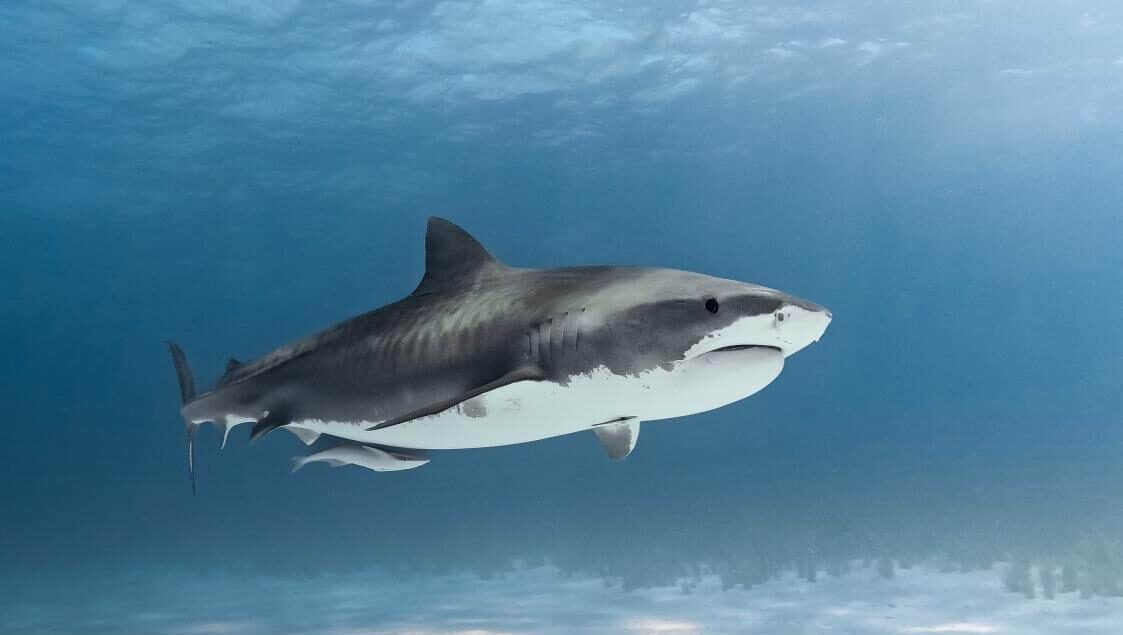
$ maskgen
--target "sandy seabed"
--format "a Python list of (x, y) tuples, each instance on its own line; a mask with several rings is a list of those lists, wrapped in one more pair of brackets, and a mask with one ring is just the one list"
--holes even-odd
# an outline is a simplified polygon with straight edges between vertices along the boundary
[(197, 635), (317, 634), (336, 635), (468, 635), (598, 633), (677, 634), (753, 633), (786, 635), (807, 633), (886, 634), (946, 633), (1044, 635), (1122, 632), (1123, 598), (1083, 597), (1074, 592), (1032, 598), (1008, 590), (1009, 564), (982, 571), (948, 573), (928, 564), (895, 570), (889, 578), (875, 566), (856, 566), (843, 576), (821, 576), (814, 583), (791, 574), (748, 588), (723, 589), (719, 577), (705, 574), (672, 587), (626, 590), (610, 580), (564, 575), (552, 567), (520, 568), (487, 580), (469, 574), (395, 579), (379, 573), (316, 576), (298, 579), (217, 575), (204, 577), (152, 572), (102, 580), (75, 595), (17, 594), (0, 607), (0, 631), (14, 635), (40, 633), (89, 633)]

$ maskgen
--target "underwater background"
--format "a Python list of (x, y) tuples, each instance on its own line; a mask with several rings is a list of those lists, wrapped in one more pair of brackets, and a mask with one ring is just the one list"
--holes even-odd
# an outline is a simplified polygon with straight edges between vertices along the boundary
[[(633, 2), (290, 0), (11, 0), (0, 4), (0, 317), (0, 633), (335, 633), (1123, 633), (1123, 6), (1116, 2)], [(432, 213), (455, 220), (511, 265), (637, 264), (683, 268), (777, 287), (828, 306), (835, 317), (823, 340), (792, 358), (778, 381), (756, 396), (713, 412), (650, 425), (626, 462), (609, 462), (591, 434), (524, 445), (438, 454), (425, 468), (393, 474), (315, 466), (290, 475), (288, 458), (307, 451), (292, 435), (274, 434), (250, 446), (241, 427), (221, 452), (218, 433), (204, 427), (197, 446), (198, 497), (189, 492), (177, 385), (163, 340), (184, 346), (202, 385), (210, 385), (229, 357), (248, 358), (409, 293), (422, 274), (424, 220)]]

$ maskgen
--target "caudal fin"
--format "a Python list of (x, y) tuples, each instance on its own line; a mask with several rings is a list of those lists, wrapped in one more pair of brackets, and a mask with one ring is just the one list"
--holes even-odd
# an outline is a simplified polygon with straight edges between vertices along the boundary
[[(173, 342), (167, 341), (175, 368), (181, 394), (181, 399), (184, 404), (194, 399), (196, 392), (194, 379), (185, 355), (180, 347)], [(196, 482), (194, 472), (194, 438), (198, 425), (190, 421), (186, 421), (187, 452), (187, 463), (192, 489), (192, 494), (196, 495)]]

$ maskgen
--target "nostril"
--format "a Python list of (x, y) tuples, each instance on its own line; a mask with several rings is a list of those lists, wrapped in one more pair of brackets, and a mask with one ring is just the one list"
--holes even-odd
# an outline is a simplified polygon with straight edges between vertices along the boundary
[(786, 319), (786, 315), (782, 312), (777, 312), (775, 316), (778, 322), (782, 322)]

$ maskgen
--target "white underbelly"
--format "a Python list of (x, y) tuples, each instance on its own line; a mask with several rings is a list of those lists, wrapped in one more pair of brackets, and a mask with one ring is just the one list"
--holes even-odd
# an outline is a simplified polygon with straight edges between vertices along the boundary
[(617, 375), (604, 368), (573, 377), (565, 384), (548, 381), (520, 381), (465, 401), (442, 412), (379, 430), (367, 430), (379, 421), (330, 421), (310, 419), (292, 422), (291, 426), (359, 442), (402, 448), (431, 449), (462, 449), (517, 444), (578, 432), (624, 416), (647, 421), (688, 415), (716, 408), (751, 395), (768, 385), (783, 369), (783, 357), (779, 352), (765, 349), (707, 355), (678, 364), (670, 370), (659, 368), (636, 375)]
[(361, 442), (403, 448), (434, 449), (462, 449), (517, 444), (573, 433), (607, 420), (626, 415), (604, 413), (616, 411), (617, 400), (596, 397), (593, 386), (564, 385), (547, 381), (521, 381), (468, 400), (435, 415), (424, 417), (380, 430), (364, 429), (377, 425), (378, 421), (342, 422), (311, 420), (295, 422), (291, 425)]

